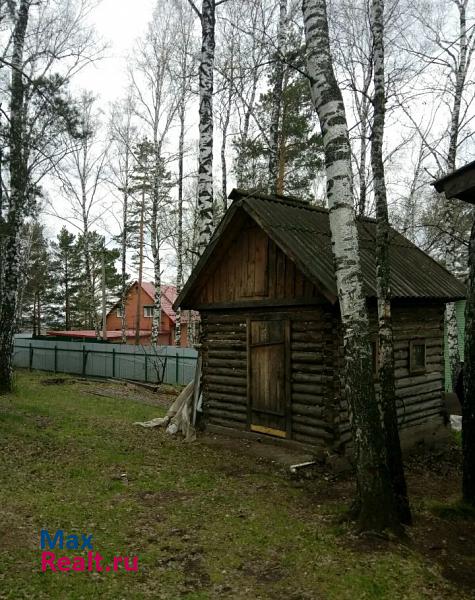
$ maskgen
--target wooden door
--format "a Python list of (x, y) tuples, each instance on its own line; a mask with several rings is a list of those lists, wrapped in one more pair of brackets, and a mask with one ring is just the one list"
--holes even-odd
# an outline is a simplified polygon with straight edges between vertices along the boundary
[(286, 373), (285, 332), (286, 325), (285, 321), (272, 321), (251, 321), (249, 342), (250, 408), (250, 430), (280, 437), (286, 437), (287, 414)]

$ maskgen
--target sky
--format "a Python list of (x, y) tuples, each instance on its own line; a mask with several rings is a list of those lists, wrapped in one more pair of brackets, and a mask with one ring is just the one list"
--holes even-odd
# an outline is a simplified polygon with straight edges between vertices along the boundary
[[(101, 42), (108, 46), (104, 54), (104, 58), (84, 68), (74, 79), (71, 86), (74, 91), (85, 90), (92, 91), (97, 98), (99, 106), (107, 113), (110, 104), (123, 96), (124, 90), (127, 84), (127, 71), (128, 57), (132, 52), (135, 43), (145, 31), (147, 25), (151, 18), (156, 0), (101, 0), (98, 5), (90, 14), (90, 22), (94, 27)], [(45, 223), (50, 237), (55, 237), (65, 222), (51, 214), (45, 215)], [(172, 281), (174, 277), (174, 269), (168, 266), (171, 251), (166, 248), (164, 252), (165, 279)], [(104, 218), (106, 230), (111, 234), (117, 233), (115, 219)], [(145, 279), (153, 279), (153, 267), (146, 261), (144, 268)], [(117, 245), (102, 227), (97, 227), (99, 233), (106, 234), (106, 245), (112, 247)], [(128, 268), (133, 277), (135, 274), (135, 267), (131, 262), (129, 257)], [(74, 234), (74, 228), (68, 227)]]
[(135, 42), (145, 30), (147, 24), (151, 17), (155, 0), (102, 0), (96, 9), (92, 12), (90, 21), (94, 26), (99, 36), (109, 47), (105, 52), (106, 57), (83, 70), (75, 80), (75, 85), (79, 87), (89, 89), (97, 94), (105, 105), (121, 96), (126, 82), (126, 73), (127, 57), (131, 52)]

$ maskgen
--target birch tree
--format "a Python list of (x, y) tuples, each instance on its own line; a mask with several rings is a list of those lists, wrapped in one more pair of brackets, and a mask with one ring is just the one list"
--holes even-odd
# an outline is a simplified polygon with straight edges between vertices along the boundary
[(23, 63), (25, 40), (31, 4), (30, 0), (21, 0), (19, 4), (13, 34), (13, 49), (11, 61), (11, 86), (9, 140), (10, 152), (10, 191), (7, 216), (2, 228), (2, 290), (0, 320), (0, 393), (10, 392), (12, 388), (12, 363), (13, 339), (17, 306), (17, 296), (20, 273), (18, 240), (28, 201), (28, 181), (24, 153), (24, 131), (25, 127), (23, 107), (24, 102)]
[(127, 343), (126, 322), (126, 300), (128, 289), (127, 254), (129, 239), (129, 210), (130, 196), (132, 184), (131, 177), (135, 160), (133, 149), (137, 135), (137, 130), (134, 123), (135, 105), (133, 95), (129, 92), (124, 100), (113, 107), (110, 126), (114, 155), (111, 165), (113, 179), (112, 183), (120, 194), (122, 212), (119, 224), (120, 229), (121, 261), (121, 292), (120, 296), (122, 343)]
[(82, 238), (82, 248), (85, 272), (86, 296), (88, 300), (88, 311), (90, 324), (96, 331), (97, 340), (100, 338), (100, 320), (96, 308), (91, 260), (90, 238), (93, 226), (99, 222), (107, 210), (103, 205), (101, 194), (101, 185), (106, 182), (107, 156), (108, 147), (101, 138), (99, 113), (95, 105), (96, 99), (89, 93), (84, 91), (77, 106), (80, 117), (79, 132), (69, 136), (68, 142), (70, 147), (69, 153), (58, 166), (55, 170), (61, 184), (62, 193), (69, 203), (69, 213), (65, 211), (60, 214), (55, 211), (56, 216), (78, 229)]
[(467, 290), (467, 300), (465, 314), (466, 333), (465, 334), (464, 389), (462, 441), (463, 457), (463, 500), (475, 508), (475, 217), (471, 229), (469, 252), (469, 272)]
[[(185, 155), (186, 112), (191, 93), (191, 80), (195, 66), (194, 56), (195, 52), (195, 42), (193, 34), (193, 24), (182, 3), (177, 1), (175, 8), (178, 13), (179, 25), (179, 36), (178, 47), (174, 57), (174, 64), (172, 69), (179, 82), (178, 118), (179, 126), (178, 155), (178, 174), (176, 239), (177, 268), (176, 281), (177, 295), (180, 294), (183, 284), (183, 253), (184, 193), (185, 175), (184, 171)], [(175, 331), (175, 346), (181, 346), (181, 311), (179, 307), (176, 312)]]
[[(455, 170), (459, 151), (467, 146), (473, 134), (471, 125), (473, 118), (471, 108), (475, 99), (475, 88), (473, 82), (473, 54), (475, 47), (475, 29), (473, 19), (468, 19), (469, 0), (450, 0), (450, 2), (418, 2), (414, 4), (413, 15), (420, 26), (420, 35), (425, 40), (422, 47), (410, 46), (409, 51), (419, 59), (421, 72), (419, 98), (424, 94), (432, 99), (436, 115), (430, 128), (422, 126), (409, 117), (427, 151), (428, 157), (427, 166), (436, 170), (437, 178)], [(468, 208), (459, 206), (457, 202), (439, 196), (432, 199), (428, 210), (438, 219), (426, 219), (428, 228), (439, 229), (442, 246), (438, 254), (450, 271), (455, 274), (466, 271), (466, 259), (470, 226), (461, 234), (460, 225)], [(460, 362), (455, 304), (449, 303), (446, 307), (446, 320), (450, 369), (454, 386)], [(445, 207), (442, 212), (437, 209), (437, 204)], [(442, 130), (438, 124), (444, 123)]]
[(270, 193), (276, 193), (279, 167), (278, 155), (279, 143), (279, 136), (282, 106), (282, 98), (284, 83), (284, 70), (283, 55), (285, 52), (287, 33), (287, 0), (279, 0), (279, 19), (277, 39), (277, 46), (274, 58), (272, 99), (272, 103), (269, 138), (269, 180), (268, 185)]
[(387, 528), (399, 533), (400, 528), (395, 499), (390, 479), (378, 406), (373, 386), (368, 314), (363, 290), (356, 223), (354, 211), (351, 172), (351, 151), (344, 107), (341, 92), (335, 78), (330, 48), (326, 0), (303, 0), (303, 14), (307, 44), (307, 67), (315, 106), (322, 128), (327, 180), (327, 197), (330, 214), (330, 224), (343, 333), (345, 361), (345, 395), (349, 405), (356, 458), (356, 469), (358, 486), (358, 528), (363, 531), (382, 531)]
[(179, 92), (176, 88), (172, 71), (173, 54), (179, 25), (174, 13), (157, 3), (144, 41), (139, 43), (136, 54), (136, 67), (130, 74), (137, 98), (138, 115), (151, 138), (154, 150), (152, 202), (149, 226), (154, 275), (155, 294), (152, 323), (151, 344), (157, 346), (161, 323), (161, 261), (160, 248), (163, 242), (161, 238), (162, 233), (160, 223), (163, 219), (163, 211), (168, 208), (160, 191), (162, 185), (165, 146), (170, 129), (179, 106)]
[[(475, 29), (467, 33), (467, 10), (468, 0), (452, 0), (457, 7), (459, 20), (458, 39), (458, 54), (453, 63), (453, 73), (455, 77), (453, 92), (453, 102), (450, 121), (448, 154), (447, 155), (447, 174), (456, 169), (456, 160), (462, 121), (461, 111), (463, 94), (470, 64), (475, 45)], [(446, 317), (449, 359), (453, 385), (455, 385), (456, 378), (460, 365), (460, 357), (458, 341), (458, 328), (455, 303), (448, 303), (446, 307)], [(454, 200), (445, 200), (445, 213), (446, 221), (449, 231), (446, 241), (446, 261), (447, 267), (451, 272), (455, 272), (457, 256), (457, 245), (452, 216), (455, 206)], [(450, 49), (446, 48), (447, 54), (451, 56)]]
[(378, 367), (380, 387), (380, 398), (382, 409), (388, 466), (401, 522), (407, 524), (411, 524), (411, 516), (408, 499), (399, 435), (396, 402), (394, 351), (394, 346), (391, 307), (389, 223), (383, 154), (383, 144), (385, 120), (385, 85), (384, 24), (384, 0), (372, 0), (371, 23), (374, 53), (374, 70), (373, 74), (374, 88), (373, 107), (374, 111), (371, 144), (371, 159), (376, 212), (376, 275), (378, 316), (379, 362)]
[(199, 73), (199, 153), (197, 210), (198, 216), (198, 253), (202, 254), (211, 237), (213, 229), (213, 214), (214, 202), (213, 179), (213, 132), (214, 128), (213, 102), (215, 47), (216, 7), (230, 0), (202, 0), (202, 7), (200, 12), (193, 0), (187, 0), (200, 19), (202, 34), (202, 40)]

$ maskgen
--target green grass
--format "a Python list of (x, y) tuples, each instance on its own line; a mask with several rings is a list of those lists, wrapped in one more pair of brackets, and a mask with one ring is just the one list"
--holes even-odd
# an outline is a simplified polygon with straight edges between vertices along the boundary
[[(315, 599), (375, 599), (464, 598), (463, 592), (454, 588), (443, 578), (439, 568), (410, 547), (392, 543), (372, 551), (360, 547), (348, 526), (339, 524), (336, 518), (345, 505), (339, 499), (317, 504), (310, 486), (297, 486), (268, 462), (199, 442), (188, 445), (161, 432), (133, 427), (132, 422), (160, 416), (160, 409), (136, 402), (88, 395), (80, 391), (78, 384), (44, 385), (45, 375), (18, 373), (16, 394), (0, 398), (0, 427), (2, 446), (0, 473), (0, 598), (116, 599), (149, 598), (200, 600), (224, 598)], [(60, 528), (70, 534), (93, 534), (94, 548), (109, 561), (114, 554), (140, 556), (138, 573), (41, 573), (39, 538), (41, 528), (53, 532)], [(82, 554), (66, 551), (64, 555)]]

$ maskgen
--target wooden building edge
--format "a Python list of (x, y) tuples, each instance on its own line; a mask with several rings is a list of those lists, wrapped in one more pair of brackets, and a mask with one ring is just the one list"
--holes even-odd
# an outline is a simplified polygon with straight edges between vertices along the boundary
[[(201, 315), (203, 414), (207, 426), (304, 445), (316, 451), (346, 453), (351, 451), (351, 433), (343, 379), (343, 338), (333, 268), (328, 212), (291, 200), (234, 191), (232, 205), (176, 302), (175, 307), (199, 310)], [(438, 264), (394, 231), (392, 240), (393, 260), (393, 311), (395, 346), (395, 371), (398, 418), (403, 446), (408, 448), (419, 443), (434, 443), (447, 435), (443, 398), (444, 384), (444, 311), (446, 301), (463, 298), (464, 286)], [(374, 222), (366, 218), (359, 223), (362, 267), (370, 317), (374, 365), (377, 353), (377, 316), (374, 288)], [(407, 272), (408, 263), (423, 272)], [(313, 261), (312, 252), (319, 255)]]

